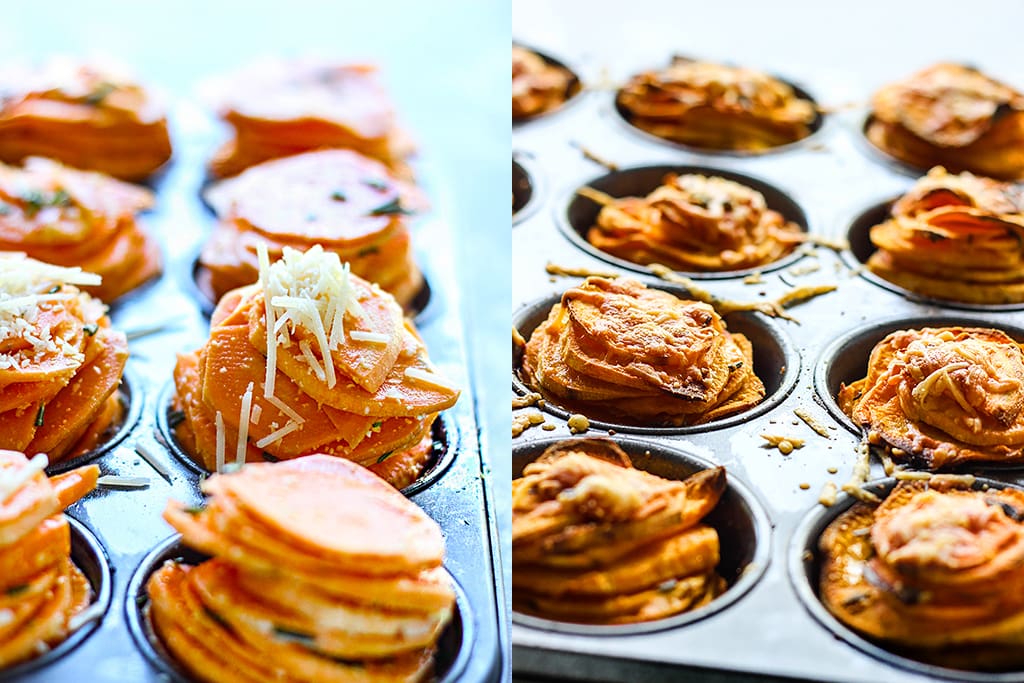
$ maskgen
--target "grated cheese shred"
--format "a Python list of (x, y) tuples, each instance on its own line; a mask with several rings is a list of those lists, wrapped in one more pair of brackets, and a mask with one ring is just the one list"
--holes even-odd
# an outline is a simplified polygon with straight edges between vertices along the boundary
[(440, 388), (446, 390), (455, 390), (458, 388), (446, 379), (434, 373), (411, 367), (406, 369), (404, 373), (407, 378), (428, 385)]
[(217, 410), (215, 418), (216, 440), (215, 465), (216, 471), (218, 473), (222, 472), (224, 467), (225, 449), (225, 431), (222, 413)]
[(247, 388), (242, 397), (239, 421), (239, 430), (238, 439), (236, 447), (236, 464), (241, 465), (245, 463), (249, 426), (251, 418), (253, 388), (253, 383), (249, 382)]
[(299, 424), (293, 421), (289, 421), (286, 425), (260, 440), (255, 443), (258, 448), (264, 448), (279, 441), (289, 434), (299, 428)]
[(12, 471), (10, 469), (0, 470), (0, 503), (4, 502), (20, 489), (32, 478), (38, 473), (44, 471), (48, 464), (48, 457), (44, 454), (40, 453), (31, 458), (25, 465)]

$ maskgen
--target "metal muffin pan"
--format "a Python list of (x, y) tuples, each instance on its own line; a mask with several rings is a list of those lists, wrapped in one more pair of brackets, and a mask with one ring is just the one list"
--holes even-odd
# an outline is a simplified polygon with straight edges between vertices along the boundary
[[(727, 591), (706, 606), (664, 619), (627, 625), (589, 625), (547, 619), (513, 611), (512, 622), (537, 629), (597, 636), (628, 635), (676, 628), (713, 615), (740, 600), (758, 581), (767, 567), (771, 554), (771, 523), (760, 502), (750, 488), (732, 476), (728, 476), (727, 488), (715, 509), (701, 521), (717, 530), (719, 536), (721, 557), (718, 570), (728, 583)], [(635, 468), (669, 479), (682, 480), (699, 471), (713, 467), (714, 463), (676, 447), (635, 438), (619, 437), (614, 440), (629, 456)], [(512, 478), (521, 476), (523, 468), (540, 456), (545, 449), (564, 440), (556, 438), (531, 441), (515, 445), (512, 454)]]
[[(130, 355), (126, 377), (131, 399), (126, 432), (90, 456), (104, 474), (147, 478), (147, 489), (100, 488), (70, 507), (67, 513), (98, 538), (100, 555), (109, 559), (110, 576), (102, 582), (111, 604), (100, 624), (81, 628), (56, 654), (0, 673), (0, 680), (78, 682), (85, 676), (91, 683), (154, 683), (167, 680), (165, 672), (151, 662), (130, 635), (126, 615), (135, 598), (128, 595), (128, 581), (145, 556), (174, 532), (160, 517), (170, 497), (192, 506), (200, 502), (200, 473), (173, 455), (158, 427), (158, 413), (166, 409), (166, 391), (178, 353), (197, 349), (208, 337), (209, 322), (190, 284), (195, 255), (213, 226), (214, 216), (201, 204), (197, 188), (202, 185), (205, 163), (221, 139), (212, 125), (198, 123), (193, 109), (175, 118), (175, 160), (155, 185), (157, 206), (147, 217), (147, 228), (161, 244), (164, 260), (163, 276), (133, 295), (122, 298), (111, 310), (113, 327), (130, 333)], [(458, 404), (444, 413), (434, 435), (445, 435), (448, 447), (429, 475), (405, 492), (441, 526), (447, 542), (446, 565), (462, 589), (460, 609), (465, 621), (452, 626), (454, 635), (473, 633), (472, 656), (459, 654), (452, 660), (438, 659), (438, 666), (452, 671), (447, 680), (481, 683), (499, 680), (503, 669), (501, 649), (505, 602), (497, 600), (498, 563), (493, 505), (484, 480), (485, 464), (478, 438), (474, 386), (470, 378), (466, 346), (474, 337), (464, 325), (455, 274), (463, 267), (476, 267), (480, 286), (473, 296), (490, 296), (495, 283), (483, 276), (483, 265), (455, 263), (455, 214), (443, 203), (445, 178), (425, 163), (421, 177), (436, 208), (416, 221), (414, 233), (417, 260), (430, 282), (429, 315), (417, 317), (417, 326), (439, 371), (463, 388)], [(151, 454), (160, 472), (135, 451), (136, 446)]]
[[(868, 655), (888, 664), (939, 678), (986, 683), (1006, 683), (1023, 679), (1024, 671), (982, 672), (949, 668), (919, 661), (906, 652), (896, 652), (859, 634), (832, 615), (819, 599), (822, 556), (818, 543), (820, 535), (830, 523), (859, 501), (843, 493), (832, 508), (819, 507), (809, 512), (795, 531), (791, 540), (787, 559), (793, 586), (802, 604), (815, 619), (838, 638)], [(884, 499), (898, 483), (895, 479), (888, 478), (868, 484), (864, 487)], [(980, 491), (983, 487), (997, 489), (1007, 488), (1007, 483), (991, 479), (977, 478), (973, 488)]]
[(555, 114), (563, 110), (568, 106), (575, 104), (583, 93), (584, 85), (580, 78), (578, 71), (568, 64), (549, 54), (530, 45), (521, 44), (513, 41), (513, 45), (527, 49), (535, 53), (549, 65), (562, 68), (569, 72), (571, 77), (567, 86), (565, 94), (565, 99), (561, 105), (539, 113), (511, 121), (513, 127), (523, 125)]
[[(698, 433), (739, 424), (765, 412), (782, 402), (795, 386), (800, 368), (800, 357), (786, 334), (774, 323), (760, 314), (744, 312), (736, 312), (723, 317), (729, 331), (744, 334), (752, 342), (754, 355), (754, 371), (765, 384), (766, 395), (763, 401), (749, 410), (700, 425), (680, 427), (647, 427), (627, 423), (594, 419), (588, 420), (593, 428), (640, 434), (663, 435)], [(559, 302), (560, 296), (556, 294), (522, 307), (513, 317), (513, 324), (527, 340), (538, 326), (545, 320), (552, 307)], [(576, 412), (586, 413), (586, 409), (572, 410), (560, 406), (557, 397), (546, 398), (542, 410), (566, 420)], [(518, 368), (513, 369), (513, 386), (521, 395), (532, 391), (523, 380)], [(681, 298), (687, 297), (684, 289), (654, 285)]]
[[(194, 566), (210, 558), (182, 544), (180, 535), (175, 534), (156, 546), (140, 563), (133, 573), (128, 585), (128, 598), (125, 602), (125, 617), (131, 636), (147, 661), (168, 680), (178, 683), (188, 683), (190, 679), (185, 668), (166, 648), (155, 632), (149, 611), (149, 598), (145, 588), (149, 577), (168, 560), (177, 559)], [(434, 673), (438, 683), (456, 683), (465, 671), (474, 651), (476, 640), (475, 618), (464, 590), (456, 580), (454, 584), (456, 604), (452, 619), (438, 643)]]
[[(800, 364), (792, 379), (794, 386), (778, 403), (717, 428), (709, 425), (681, 434), (644, 433), (643, 439), (724, 465), (730, 475), (747, 484), (764, 506), (773, 526), (771, 559), (761, 579), (733, 605), (707, 617), (671, 628), (625, 635), (567, 633), (525, 624), (517, 615), (511, 627), (514, 675), (572, 680), (632, 681), (651, 680), (744, 680), (753, 676), (831, 682), (891, 681), (897, 683), (932, 680), (934, 673), (921, 664), (898, 664), (869, 655), (833, 634), (803, 607), (789, 571), (789, 548), (795, 531), (809, 514), (827, 510), (816, 503), (826, 482), (840, 486), (850, 478), (860, 436), (820, 398), (815, 386), (843, 380), (865, 353), (836, 343), (881, 322), (911, 326), (916, 321), (946, 319), (1005, 329), (1024, 329), (1024, 311), (986, 308), (978, 310), (903, 295), (861, 276), (857, 256), (819, 247), (793, 264), (762, 272), (761, 282), (746, 285), (741, 274), (698, 282), (720, 300), (769, 301), (799, 285), (834, 284), (838, 290), (786, 309), (798, 322), (776, 319), (763, 322), (788, 337)], [(610, 174), (582, 156), (576, 143), (623, 169), (694, 166), (756, 178), (782, 190), (806, 214), (808, 232), (833, 239), (845, 238), (854, 220), (868, 207), (906, 191), (913, 180), (877, 155), (865, 154), (862, 129), (864, 110), (828, 114), (820, 130), (801, 143), (760, 156), (740, 156), (685, 149), (636, 131), (614, 111), (614, 95), (587, 97), (555, 118), (514, 127), (513, 147), (531, 159), (531, 173), (540, 174), (555, 191), (544, 197), (540, 208), (513, 229), (513, 314), (525, 332), (543, 320), (547, 307), (581, 278), (552, 276), (544, 269), (548, 263), (636, 277), (649, 285), (666, 286), (663, 281), (580, 248), (561, 223), (576, 188)], [(581, 78), (590, 83), (608, 67), (622, 78), (650, 66), (652, 50), (636, 62), (615, 43), (596, 50), (592, 41), (577, 56)], [(866, 100), (877, 86), (854, 73), (826, 73), (802, 79), (823, 106)], [(548, 405), (542, 414), (554, 430), (531, 427), (513, 442), (513, 450), (530, 452), (533, 442), (572, 437), (563, 414)], [(766, 447), (761, 433), (804, 438), (805, 445), (786, 456)], [(593, 425), (585, 435), (625, 439), (623, 426)], [(1024, 482), (1019, 471), (985, 469), (985, 476), (1008, 482)], [(822, 438), (794, 415), (794, 409), (805, 411), (830, 435)], [(881, 463), (871, 462), (871, 479), (883, 479)], [(665, 46), (665, 60), (679, 46)], [(756, 59), (743, 62), (757, 68)]]
[[(737, 182), (761, 192), (765, 197), (768, 208), (779, 212), (784, 218), (797, 224), (803, 232), (808, 232), (808, 219), (802, 208), (783, 191), (764, 181), (748, 175), (704, 166), (674, 165), (657, 165), (616, 170), (588, 181), (585, 185), (617, 198), (645, 196), (657, 188), (667, 174), (683, 175), (688, 174), (713, 175)], [(587, 233), (596, 223), (601, 207), (592, 200), (577, 194), (574, 188), (562, 198), (562, 207), (556, 207), (556, 219), (561, 230), (579, 248), (618, 267), (651, 274), (650, 268), (615, 256), (592, 245), (587, 239)], [(696, 280), (742, 277), (758, 272), (765, 273), (789, 266), (801, 258), (800, 252), (796, 250), (776, 261), (758, 267), (717, 272), (684, 272), (689, 277)]]

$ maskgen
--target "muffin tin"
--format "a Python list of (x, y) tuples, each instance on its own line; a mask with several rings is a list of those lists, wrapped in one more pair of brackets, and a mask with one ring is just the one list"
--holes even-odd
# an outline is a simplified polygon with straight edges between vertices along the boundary
[[(123, 434), (75, 463), (96, 461), (103, 475), (147, 478), (146, 489), (101, 487), (67, 509), (75, 530), (74, 557), (95, 585), (102, 615), (49, 654), (0, 674), (0, 680), (131, 682), (181, 680), (181, 674), (141, 634), (136, 599), (144, 577), (159, 558), (190, 554), (186, 549), (170, 549), (178, 540), (161, 516), (169, 497), (191, 505), (200, 503), (200, 472), (174, 455), (166, 431), (166, 413), (175, 354), (198, 348), (208, 336), (208, 304), (192, 283), (195, 254), (215, 221), (199, 197), (206, 161), (221, 139), (210, 117), (184, 102), (173, 111), (175, 155), (172, 165), (151, 183), (158, 196), (156, 210), (141, 217), (163, 248), (164, 272), (161, 278), (111, 307), (112, 326), (129, 334), (130, 357), (125, 377), (131, 400)], [(425, 162), (417, 168), (435, 209), (415, 222), (416, 255), (429, 281), (428, 304), (417, 318), (417, 326), (440, 373), (462, 386), (460, 402), (441, 416), (433, 435), (444, 443), (430, 472), (404, 492), (440, 524), (447, 542), (446, 566), (459, 584), (458, 616), (443, 637), (436, 662), (441, 681), (479, 683), (499, 680), (503, 669), (501, 649), (504, 602), (497, 600), (498, 571), (494, 511), (484, 479), (485, 465), (480, 449), (466, 345), (474, 337), (463, 326), (455, 279), (458, 266), (454, 260), (455, 222), (439, 190), (445, 179)], [(136, 451), (137, 447), (152, 455), (156, 468)], [(58, 464), (50, 472), (69, 468)]]
[[(581, 244), (581, 233), (596, 213), (593, 203), (575, 196), (576, 188), (589, 183), (614, 195), (650, 190), (651, 177), (634, 185), (602, 186), (605, 181), (644, 177), (652, 169), (695, 168), (729, 177), (746, 176), (770, 184), (769, 202), (784, 198), (805, 215), (808, 232), (834, 240), (850, 237), (852, 249), (838, 253), (822, 246), (802, 250), (788, 262), (760, 269), (760, 278), (745, 278), (749, 271), (693, 279), (718, 298), (739, 301), (769, 301), (799, 285), (835, 284), (837, 290), (786, 309), (799, 323), (752, 314), (726, 317), (730, 330), (763, 329), (767, 334), (753, 340), (760, 367), (787, 365), (782, 376), (764, 377), (770, 389), (766, 403), (734, 419), (684, 430), (646, 429), (592, 422), (586, 436), (608, 436), (631, 444), (636, 433), (657, 453), (682, 467), (694, 457), (722, 465), (762, 503), (770, 523), (768, 566), (732, 604), (694, 620), (671, 621), (629, 633), (591, 632), (514, 614), (511, 628), (513, 671), (516, 676), (609, 681), (672, 680), (702, 676), (715, 680), (735, 680), (751, 674), (814, 681), (924, 681), (940, 676), (953, 680), (1020, 680), (1024, 674), (975, 674), (924, 665), (855, 645), (823, 624), (807, 600), (804, 557), (807, 529), (851, 503), (843, 493), (831, 509), (817, 503), (827, 481), (841, 487), (851, 476), (860, 435), (836, 409), (832, 393), (839, 382), (862, 376), (870, 346), (892, 328), (946, 322), (1004, 328), (1013, 336), (1024, 327), (1024, 313), (1020, 309), (955, 305), (912, 296), (860, 271), (870, 249), (866, 222), (878, 215), (880, 201), (902, 194), (914, 181), (903, 168), (873, 152), (862, 134), (866, 105), (876, 85), (855, 74), (827, 72), (803, 83), (826, 108), (857, 100), (865, 106), (825, 115), (820, 129), (801, 143), (753, 157), (693, 150), (635, 132), (616, 111), (614, 88), (583, 90), (572, 107), (513, 128), (513, 156), (530, 160), (529, 172), (550, 187), (536, 208), (513, 227), (513, 315), (525, 337), (563, 292), (581, 279), (549, 275), (546, 264), (635, 277), (650, 286), (674, 289), (642, 267), (616, 261)], [(613, 42), (600, 49), (590, 40), (586, 51), (563, 50), (565, 59), (578, 67), (582, 83), (601, 83), (608, 68), (617, 84), (652, 64), (652, 45), (635, 59)], [(553, 430), (532, 426), (513, 441), (513, 468), (554, 438), (573, 438), (564, 411), (548, 404), (516, 411), (540, 411)], [(786, 456), (766, 445), (761, 433), (805, 439), (805, 445)], [(974, 468), (970, 471), (996, 481), (1024, 483), (1021, 470)], [(582, 156), (579, 145), (619, 168), (613, 173)], [(829, 436), (821, 437), (793, 413), (795, 408), (811, 417)], [(883, 478), (882, 464), (872, 461), (871, 480)], [(663, 63), (681, 45), (664, 45)], [(513, 390), (521, 394), (526, 387), (513, 375)]]

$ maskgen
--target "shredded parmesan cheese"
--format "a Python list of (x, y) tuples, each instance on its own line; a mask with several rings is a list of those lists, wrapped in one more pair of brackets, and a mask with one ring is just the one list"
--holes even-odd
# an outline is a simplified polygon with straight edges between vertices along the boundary
[(456, 386), (445, 379), (436, 374), (424, 371), (417, 368), (407, 368), (404, 373), (406, 377), (424, 384), (440, 388), (446, 390), (456, 390)]
[(225, 431), (222, 413), (218, 410), (215, 417), (216, 445), (215, 460), (216, 472), (219, 473), (223, 471), (225, 455)]
[(270, 404), (277, 408), (283, 413), (292, 421), (301, 426), (305, 421), (305, 419), (289, 406), (275, 396), (270, 396), (265, 398)]
[(360, 330), (353, 330), (349, 332), (349, 338), (354, 341), (359, 341), (380, 344), (387, 344), (390, 340), (388, 335), (382, 333), (362, 331)]
[(236, 464), (241, 465), (245, 463), (247, 446), (249, 423), (250, 425), (252, 403), (253, 383), (249, 382), (247, 388), (242, 397), (239, 421), (239, 430), (238, 439), (236, 447)]
[(150, 481), (149, 477), (134, 476), (104, 475), (97, 479), (97, 485), (102, 487), (111, 488), (137, 489), (148, 488)]
[(258, 404), (252, 406), (250, 413), (250, 423), (258, 425), (261, 417), (262, 411), (262, 407)]
[(277, 430), (255, 443), (258, 448), (264, 448), (279, 441), (289, 434), (299, 428), (299, 424), (293, 421), (289, 421), (286, 425)]
[(48, 457), (44, 454), (40, 453), (31, 458), (25, 465), (13, 471), (10, 469), (0, 470), (0, 503), (4, 502), (25, 485), (29, 480), (48, 466)]

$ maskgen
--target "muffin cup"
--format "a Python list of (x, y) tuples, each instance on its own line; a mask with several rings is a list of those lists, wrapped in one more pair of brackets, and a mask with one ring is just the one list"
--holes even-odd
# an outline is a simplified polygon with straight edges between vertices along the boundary
[[(860, 635), (833, 616), (820, 600), (819, 593), (822, 554), (818, 547), (818, 541), (822, 533), (831, 522), (858, 502), (856, 498), (842, 493), (835, 504), (829, 507), (817, 505), (806, 515), (795, 530), (788, 549), (787, 560), (791, 583), (804, 607), (818, 623), (843, 642), (883, 662), (926, 676), (956, 680), (998, 683), (1022, 680), (1024, 671), (991, 673), (949, 668), (926, 663), (910, 658)], [(865, 489), (883, 498), (897, 485), (896, 479), (888, 478), (865, 484)], [(976, 490), (986, 487), (997, 489), (1007, 488), (1008, 484), (995, 480), (978, 478), (973, 486)]]
[[(629, 433), (664, 436), (705, 432), (741, 424), (767, 412), (782, 403), (796, 385), (800, 369), (800, 355), (786, 334), (776, 325), (761, 314), (749, 312), (736, 312), (724, 316), (728, 331), (745, 334), (753, 346), (754, 370), (765, 386), (766, 394), (762, 401), (748, 410), (702, 424), (687, 426), (644, 426), (587, 418), (591, 428)], [(513, 316), (513, 325), (525, 339), (529, 340), (535, 330), (547, 317), (552, 307), (561, 301), (561, 294), (554, 294), (522, 307)], [(558, 398), (545, 396), (542, 410), (566, 421), (576, 411), (560, 407)], [(517, 393), (524, 395), (532, 391), (521, 378), (519, 367), (513, 367), (512, 382)], [(670, 292), (681, 298), (686, 298), (686, 291), (670, 287), (658, 286), (654, 288)], [(578, 406), (586, 416), (586, 405)]]
[(533, 115), (511, 120), (513, 128), (519, 127), (562, 111), (568, 106), (578, 101), (583, 90), (583, 85), (576, 71), (561, 61), (546, 53), (529, 46), (523, 45), (513, 41), (513, 45), (522, 47), (536, 54), (549, 65), (565, 69), (570, 75), (570, 79), (566, 89), (565, 98), (561, 104), (553, 108), (539, 112)]
[[(573, 623), (513, 612), (513, 621), (518, 624), (541, 630), (592, 636), (632, 635), (681, 627), (713, 615), (737, 601), (755, 585), (764, 573), (770, 560), (772, 525), (760, 501), (747, 485), (727, 472), (727, 488), (716, 508), (701, 521), (715, 528), (719, 535), (721, 559), (716, 571), (728, 582), (728, 590), (708, 604), (693, 610), (658, 620), (622, 625), (602, 625)], [(667, 479), (682, 480), (699, 471), (715, 467), (711, 461), (691, 454), (678, 445), (620, 436), (616, 436), (613, 441), (627, 453), (636, 468)], [(520, 477), (526, 465), (537, 459), (548, 447), (575, 439), (545, 438), (514, 445), (512, 455), (512, 478)]]
[[(659, 187), (667, 174), (696, 174), (719, 177), (742, 184), (764, 195), (768, 208), (777, 211), (787, 220), (796, 223), (805, 234), (809, 231), (809, 222), (806, 214), (799, 204), (786, 193), (765, 181), (749, 175), (712, 167), (683, 165), (651, 165), (618, 170), (594, 178), (582, 184), (616, 198), (645, 196)], [(557, 205), (555, 218), (559, 228), (574, 245), (592, 256), (622, 268), (650, 275), (650, 267), (620, 258), (593, 246), (586, 238), (587, 233), (596, 223), (601, 207), (592, 200), (577, 194), (577, 188), (565, 195)], [(714, 280), (745, 277), (756, 272), (770, 272), (791, 265), (802, 257), (795, 246), (792, 252), (773, 262), (756, 267), (725, 271), (679, 271), (696, 280)]]
[[(179, 683), (190, 683), (193, 679), (164, 646), (155, 632), (149, 613), (149, 601), (146, 584), (150, 576), (168, 560), (175, 559), (194, 565), (210, 558), (184, 545), (179, 534), (175, 534), (160, 543), (139, 563), (128, 584), (125, 605), (125, 616), (129, 631), (138, 649), (149, 664), (167, 679)], [(456, 596), (456, 606), (452, 620), (440, 637), (435, 658), (435, 679), (442, 683), (454, 683), (464, 671), (471, 657), (475, 637), (475, 618), (464, 590), (453, 577), (452, 583)]]

